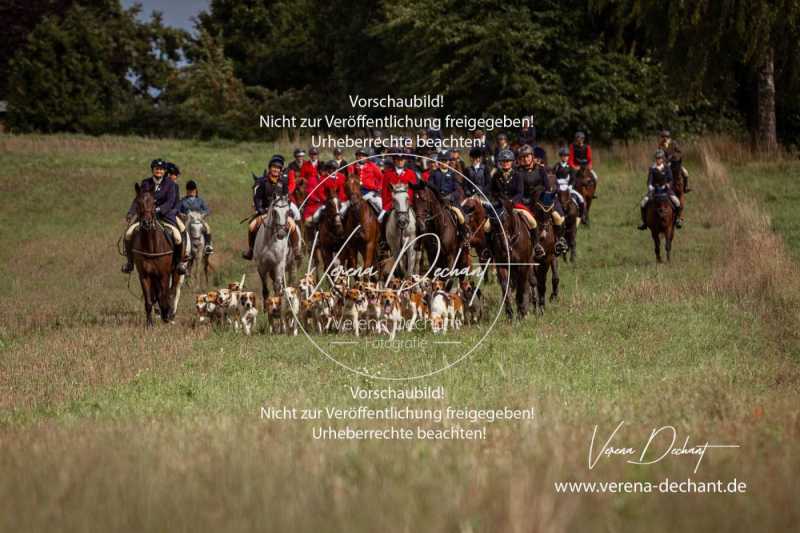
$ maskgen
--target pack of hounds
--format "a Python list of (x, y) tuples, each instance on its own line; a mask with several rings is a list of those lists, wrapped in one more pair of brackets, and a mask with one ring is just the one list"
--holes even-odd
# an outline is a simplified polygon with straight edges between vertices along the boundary
[[(470, 280), (448, 282), (415, 276), (404, 279), (396, 278), (385, 284), (361, 281), (353, 283), (334, 283), (328, 291), (318, 289), (314, 274), (309, 272), (296, 286), (286, 286), (278, 294), (266, 297), (262, 307), (267, 324), (266, 331), (272, 334), (297, 335), (301, 327), (308, 333), (351, 333), (358, 337), (364, 334), (386, 334), (393, 341), (398, 331), (429, 329), (436, 334), (459, 329), (466, 324), (478, 324), (484, 317), (484, 304), (481, 292)], [(259, 311), (255, 292), (244, 290), (244, 275), (240, 282), (231, 283), (226, 287), (196, 295), (196, 312), (198, 323), (232, 328), (249, 336), (256, 328)]]

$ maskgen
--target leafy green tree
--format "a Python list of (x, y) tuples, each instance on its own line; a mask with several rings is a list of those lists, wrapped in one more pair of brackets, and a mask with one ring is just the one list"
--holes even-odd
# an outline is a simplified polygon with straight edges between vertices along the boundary
[(592, 7), (602, 18), (609, 21), (608, 38), (620, 48), (640, 54), (650, 54), (662, 61), (669, 76), (673, 99), (687, 100), (712, 97), (722, 101), (734, 97), (749, 114), (752, 135), (757, 144), (771, 150), (777, 145), (776, 101), (797, 108), (797, 75), (800, 59), (795, 44), (800, 36), (800, 3), (793, 0), (755, 0), (738, 2), (706, 0), (691, 2), (662, 2), (654, 0), (593, 0)]
[(179, 49), (184, 37), (183, 32), (165, 28), (157, 15), (146, 23), (138, 21), (139, 6), (123, 11), (118, 0), (92, 1), (91, 7), (75, 4), (62, 16), (52, 15), (43, 19), (29, 35), (26, 46), (17, 52), (10, 64), (8, 92), (10, 126), (19, 131), (70, 131), (96, 133), (125, 130), (130, 121), (134, 120), (133, 111), (155, 102), (179, 56)]

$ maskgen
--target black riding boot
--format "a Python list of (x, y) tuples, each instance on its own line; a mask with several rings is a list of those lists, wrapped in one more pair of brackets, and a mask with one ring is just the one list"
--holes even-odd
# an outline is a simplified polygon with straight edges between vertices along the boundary
[(242, 257), (247, 260), (253, 260), (253, 250), (255, 241), (256, 233), (252, 231), (248, 231), (248, 250), (242, 253)]
[(300, 230), (299, 226), (295, 226), (295, 227), (289, 234), (290, 244), (295, 262), (299, 264), (302, 259), (300, 244), (300, 239), (299, 234)]
[(205, 255), (210, 255), (214, 253), (214, 251), (212, 241), (212, 236), (209, 232), (206, 235), (206, 242), (205, 249), (204, 251)]
[(688, 181), (688, 175), (684, 174), (683, 173), (684, 187), (684, 192), (686, 193), (691, 192), (692, 189), (689, 188)]
[(533, 246), (534, 253), (534, 257), (539, 258), (543, 257), (545, 255), (545, 251), (540, 242), (540, 237), (538, 228), (534, 228), (529, 230)]
[(182, 242), (181, 244), (175, 245), (173, 251), (173, 264), (175, 272), (179, 274), (186, 274), (186, 267), (184, 255), (184, 246)]
[(641, 212), (641, 217), (642, 223), (638, 227), (639, 230), (645, 230), (648, 228), (646, 220), (646, 206), (640, 208)]
[(134, 267), (133, 263), (132, 244), (131, 240), (127, 240), (123, 239), (124, 251), (126, 258), (126, 262), (121, 269), (123, 273), (129, 274), (133, 271)]
[(682, 214), (683, 210), (682, 207), (677, 207), (675, 211), (675, 226), (676, 228), (681, 229), (683, 225)]

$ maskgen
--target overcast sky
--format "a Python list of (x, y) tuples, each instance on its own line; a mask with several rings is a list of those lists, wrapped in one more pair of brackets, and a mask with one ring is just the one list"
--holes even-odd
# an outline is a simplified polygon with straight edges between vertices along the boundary
[[(162, 12), (164, 21), (167, 25), (181, 28), (189, 31), (193, 29), (193, 25), (190, 19), (208, 6), (208, 0), (138, 0), (143, 7), (143, 17), (149, 20), (150, 13), (155, 10)], [(137, 0), (123, 0), (122, 3), (125, 8), (131, 7)]]

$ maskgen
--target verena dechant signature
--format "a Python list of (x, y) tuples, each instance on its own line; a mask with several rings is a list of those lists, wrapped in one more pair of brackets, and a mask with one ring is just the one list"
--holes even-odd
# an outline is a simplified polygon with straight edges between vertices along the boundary
[[(707, 442), (689, 447), (690, 436), (687, 435), (682, 445), (676, 446), (678, 438), (678, 433), (674, 426), (663, 426), (652, 430), (648, 439), (641, 450), (627, 446), (619, 447), (612, 445), (612, 441), (625, 423), (623, 420), (618, 425), (597, 451), (597, 435), (599, 426), (595, 426), (589, 448), (588, 466), (591, 471), (602, 457), (621, 456), (625, 457), (638, 456), (638, 459), (627, 459), (627, 463), (642, 465), (655, 464), (668, 456), (697, 455), (697, 461), (693, 473), (697, 472), (707, 450), (711, 448), (739, 448), (739, 445), (727, 444), (711, 444)], [(656, 439), (660, 434), (665, 434), (665, 438), (659, 439), (656, 443)]]

